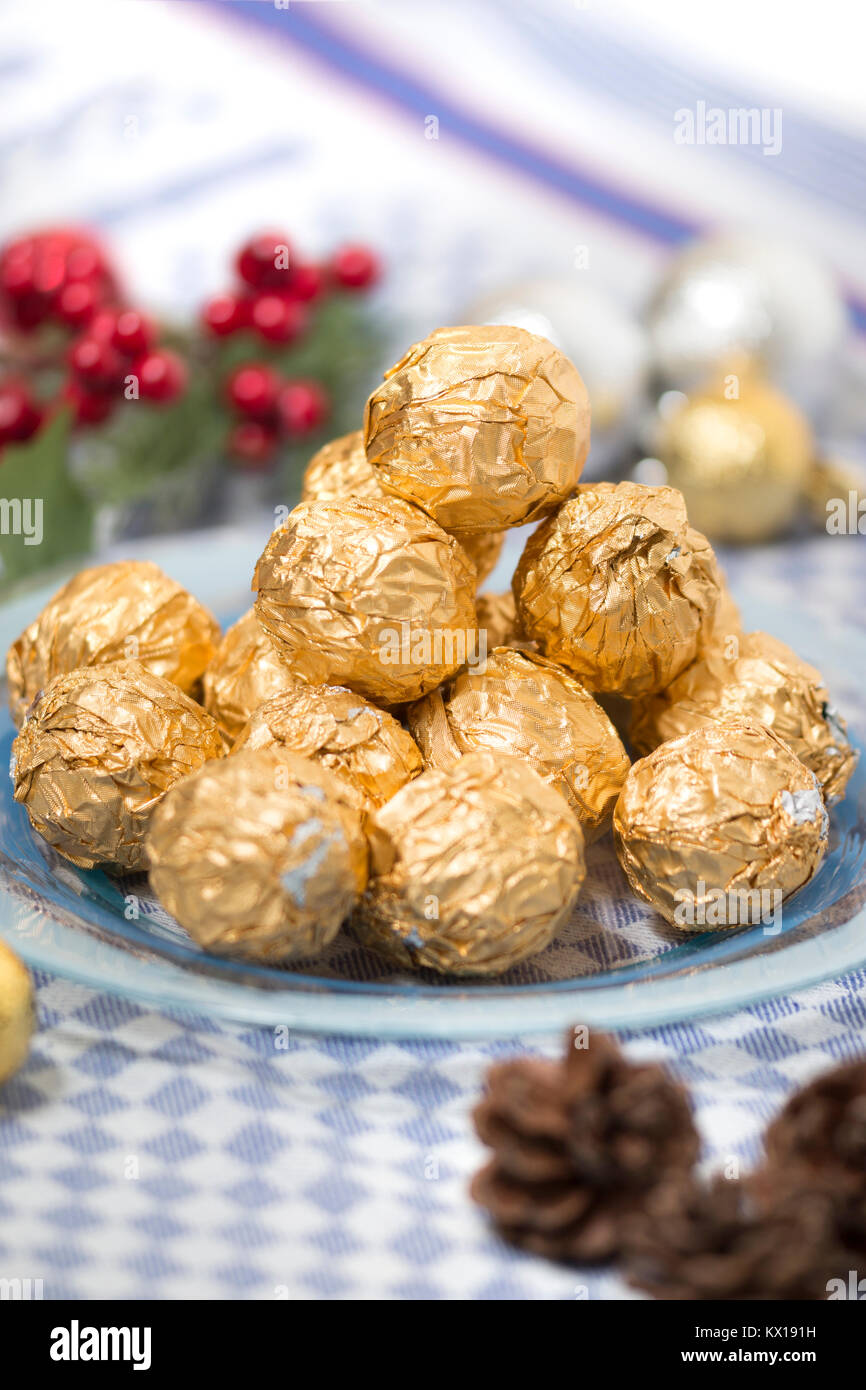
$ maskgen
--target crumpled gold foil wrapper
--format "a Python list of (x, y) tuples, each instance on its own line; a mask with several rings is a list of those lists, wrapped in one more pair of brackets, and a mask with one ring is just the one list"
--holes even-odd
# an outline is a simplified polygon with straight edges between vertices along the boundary
[(410, 348), (366, 402), (364, 436), (367, 455), (387, 491), (420, 505), (446, 529), (477, 533), (503, 529), (539, 518), (554, 510), (577, 484), (590, 444), (590, 404), (584, 383), (574, 365), (549, 341), (513, 326), (442, 327)]
[(503, 593), (484, 593), (477, 596), (475, 605), (479, 631), (485, 632), (487, 650), (491, 651), (496, 647), (505, 646), (532, 649), (534, 644), (524, 642), (518, 622), (514, 594), (510, 590)]
[(476, 534), (455, 530), (449, 532), (463, 548), (475, 568), (477, 576), (477, 585), (481, 584), (494, 570), (502, 552), (505, 535), (504, 531)]
[(301, 501), (337, 501), (348, 497), (365, 498), (380, 498), (383, 493), (377, 473), (367, 459), (362, 430), (357, 430), (328, 442), (312, 458), (306, 468), (302, 482)]
[(614, 836), (618, 857), (634, 891), (673, 924), (688, 931), (760, 922), (813, 877), (827, 849), (828, 819), (819, 782), (774, 732), (747, 720), (731, 718), (695, 730), (661, 746), (632, 767), (614, 811)]
[(259, 623), (252, 607), (225, 633), (203, 678), (203, 703), (229, 739), (234, 740), (257, 709), (266, 701), (295, 685), (297, 679), (278, 657), (272, 642)]
[(705, 537), (689, 525), (682, 494), (671, 488), (625, 483), (585, 485), (530, 536), (512, 579), (518, 614), (525, 636), (535, 640), (544, 655), (571, 670), (588, 689), (633, 698), (663, 689), (693, 660), (712, 629), (722, 582), (713, 551)]
[(613, 725), (601, 707), (573, 676), (537, 655), (499, 647), (489, 655), (484, 670), (464, 670), (449, 684), (408, 707), (405, 716), (429, 767), (452, 767), (459, 756), (483, 750), (523, 757), (542, 778), (561, 792), (578, 818), (587, 841), (605, 832), (631, 763)]
[(175, 787), (160, 805), (149, 836), (150, 882), (162, 904), (204, 949), (273, 963), (316, 954), (331, 942), (368, 881), (368, 850), (359, 815), (347, 787), (324, 767), (277, 746), (235, 752), (223, 762), (211, 764)]
[(690, 398), (663, 423), (657, 451), (667, 470), (669, 483), (683, 492), (692, 524), (716, 540), (746, 543), (770, 539), (788, 529), (798, 512), (812, 466), (814, 443), (809, 423), (792, 402), (748, 369), (738, 376), (738, 397), (728, 398), (725, 377)]
[(194, 692), (221, 636), (219, 626), (212, 614), (189, 593), (154, 564), (147, 561), (121, 561), (84, 569), (71, 579), (54, 596), (8, 650), (7, 663), (10, 709), (19, 728), (33, 698), (55, 676), (83, 667), (100, 665), (124, 659), (136, 659), (154, 674), (172, 682), (188, 694)]
[(637, 752), (647, 753), (659, 744), (711, 722), (737, 715), (751, 719), (773, 730), (788, 745), (799, 760), (816, 775), (829, 803), (841, 797), (858, 761), (858, 754), (848, 741), (846, 724), (834, 707), (820, 673), (779, 640), (763, 632), (752, 632), (739, 638), (738, 655), (731, 661), (715, 650), (686, 669), (666, 691), (633, 705), (629, 737)]
[(443, 973), (461, 975), (498, 975), (544, 948), (568, 921), (585, 874), (583, 834), (565, 799), (519, 758), (480, 752), (463, 757), (452, 770), (430, 770), (406, 786), (374, 816), (370, 835), (374, 876), (351, 921), (358, 938), (406, 967), (428, 967)]
[[(305, 472), (302, 486), (301, 501), (332, 501), (347, 498), (382, 498), (388, 495), (382, 488), (379, 473), (368, 460), (363, 441), (363, 431), (359, 430), (329, 442), (314, 455)], [(504, 532), (471, 534), (455, 530), (449, 531), (462, 546), (475, 566), (478, 585), (493, 571), (501, 553), (504, 541)]]
[(0, 1085), (10, 1078), (24, 1062), (29, 1050), (30, 1040), (36, 1026), (36, 1016), (33, 987), (30, 975), (23, 963), (5, 943), (0, 940)]
[(235, 742), (235, 751), (278, 745), (321, 764), (345, 782), (360, 799), (359, 804), (372, 810), (388, 801), (402, 786), (423, 771), (422, 755), (410, 734), (390, 714), (343, 687), (311, 686), (298, 680), (281, 694), (260, 706)]
[(81, 669), (55, 677), (34, 702), (12, 749), (11, 770), (15, 799), (25, 805), (33, 828), (63, 856), (83, 869), (102, 865), (137, 870), (146, 868), (145, 837), (155, 808), (168, 789), (209, 760), (222, 757), (225, 745), (215, 720), (177, 687), (136, 662), (128, 661)]
[(283, 527), (273, 533), (257, 565), (252, 586), (258, 589), (256, 613), (281, 657), (295, 674), (313, 684), (344, 685), (374, 701), (393, 705), (419, 697), (457, 671), (472, 654), (477, 637), (474, 601), (475, 571), (460, 546), (420, 510), (396, 498), (303, 503), (294, 509)]
[(731, 595), (724, 573), (719, 570), (720, 584), (719, 600), (712, 619), (702, 631), (700, 649), (705, 654), (711, 651), (718, 651), (729, 657), (735, 652), (743, 633), (742, 619), (739, 607)]

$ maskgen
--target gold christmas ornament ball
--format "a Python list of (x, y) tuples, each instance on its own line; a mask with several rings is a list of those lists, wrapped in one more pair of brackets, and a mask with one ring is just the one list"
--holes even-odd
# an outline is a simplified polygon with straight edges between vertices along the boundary
[(808, 515), (813, 525), (831, 535), (866, 535), (866, 465), (841, 458), (825, 457), (816, 460), (807, 480), (805, 498)]
[(422, 511), (395, 497), (302, 503), (291, 512), (284, 526), (273, 533), (256, 567), (253, 584), (258, 591), (256, 613), (281, 658), (295, 674), (313, 684), (343, 685), (375, 702), (395, 705), (421, 696), (462, 667), (478, 638), (474, 604), (475, 570), (459, 545)]
[(485, 750), (522, 757), (548, 783), (562, 793), (580, 823), (587, 841), (595, 839), (608, 828), (614, 805), (631, 764), (614, 727), (601, 707), (573, 676), (538, 655), (500, 647), (489, 655), (483, 668), (464, 670), (450, 683), (407, 708), (406, 718), (429, 767), (449, 768), (464, 754)]
[(277, 656), (273, 643), (258, 622), (254, 609), (250, 609), (225, 632), (203, 677), (203, 703), (228, 738), (234, 740), (254, 713), (262, 704), (295, 684), (297, 679)]
[(734, 374), (689, 398), (663, 422), (657, 452), (667, 471), (669, 483), (683, 492), (692, 524), (715, 540), (745, 543), (769, 540), (789, 529), (799, 511), (813, 463), (814, 443), (810, 426), (805, 417), (789, 399), (758, 377)]
[(133, 870), (146, 869), (145, 839), (155, 807), (170, 787), (209, 760), (221, 758), (225, 748), (218, 726), (211, 716), (177, 687), (130, 660), (81, 669), (55, 677), (35, 700), (12, 748), (11, 768), (15, 800), (25, 805), (32, 827), (62, 855), (80, 868), (103, 866)]
[(708, 540), (690, 525), (682, 495), (674, 489), (625, 482), (584, 485), (530, 536), (513, 577), (513, 588), (519, 621), (525, 637), (535, 641), (543, 655), (570, 670), (589, 690), (634, 698), (661, 690), (694, 659), (711, 634), (722, 588), (721, 574)]
[(0, 1086), (18, 1070), (27, 1057), (31, 1038), (36, 1026), (35, 1002), (32, 981), (27, 969), (7, 944), (0, 940)]
[(670, 922), (683, 930), (717, 929), (776, 919), (780, 905), (812, 878), (827, 850), (828, 819), (819, 782), (775, 732), (743, 718), (729, 718), (700, 727), (661, 745), (632, 767), (615, 807), (613, 825), (617, 855), (634, 892)]
[(498, 975), (545, 948), (569, 918), (585, 874), (583, 834), (565, 799), (519, 758), (485, 752), (466, 755), (450, 770), (429, 770), (407, 785), (371, 819), (372, 879), (351, 921), (358, 939), (405, 967), (424, 967), (454, 975)]
[[(300, 501), (331, 501), (354, 497), (380, 499), (388, 495), (382, 487), (379, 473), (368, 460), (363, 441), (363, 431), (359, 430), (330, 442), (316, 453), (305, 471)], [(503, 547), (504, 532), (470, 534), (462, 531), (450, 531), (462, 546), (475, 567), (478, 585), (482, 583), (495, 568)]]
[(411, 347), (370, 396), (365, 410), (364, 437), (368, 460), (378, 472), (384, 489), (424, 508), (445, 530), (485, 534), (529, 522), (552, 512), (577, 484), (589, 448), (590, 408), (585, 385), (573, 364), (546, 339), (514, 326), (489, 325), (441, 328)]
[(186, 590), (149, 561), (122, 561), (84, 569), (64, 585), (12, 645), (6, 655), (10, 708), (19, 728), (30, 703), (54, 676), (77, 669), (128, 659), (136, 660), (154, 674), (177, 685), (187, 694), (194, 694), (219, 641), (220, 629), (213, 615)]
[(751, 719), (774, 731), (817, 777), (828, 803), (840, 799), (857, 764), (858, 754), (848, 740), (846, 724), (834, 706), (821, 674), (776, 638), (759, 631), (741, 636), (731, 657), (715, 649), (686, 669), (665, 691), (633, 705), (629, 736), (635, 750), (645, 754), (660, 744), (713, 721), (738, 716)]
[(328, 686), (312, 687), (298, 680), (279, 695), (263, 704), (253, 715), (236, 742), (234, 751), (278, 745), (321, 764), (351, 788), (364, 808), (377, 808), (390, 799), (404, 784), (420, 774), (423, 769), (422, 755), (410, 734), (390, 714), (345, 688)]
[(316, 955), (332, 941), (367, 882), (368, 850), (355, 800), (343, 783), (323, 766), (276, 746), (235, 752), (177, 785), (155, 813), (148, 843), (151, 885), (164, 906), (204, 949), (222, 955), (236, 955), (269, 963)]

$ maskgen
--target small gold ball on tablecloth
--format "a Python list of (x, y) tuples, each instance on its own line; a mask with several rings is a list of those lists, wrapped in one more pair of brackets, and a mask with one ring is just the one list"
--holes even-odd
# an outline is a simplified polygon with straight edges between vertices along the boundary
[(34, 997), (31, 978), (26, 968), (15, 954), (4, 942), (0, 941), (0, 1085), (11, 1077), (23, 1063), (28, 1053), (30, 1039), (36, 1024)]

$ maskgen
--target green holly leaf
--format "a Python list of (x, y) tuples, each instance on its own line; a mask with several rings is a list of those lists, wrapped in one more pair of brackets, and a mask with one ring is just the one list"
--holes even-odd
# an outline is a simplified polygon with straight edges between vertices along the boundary
[(4, 589), (17, 580), (70, 558), (86, 554), (90, 549), (92, 538), (93, 507), (71, 476), (69, 470), (70, 414), (61, 411), (28, 442), (7, 447), (0, 456), (0, 586)]

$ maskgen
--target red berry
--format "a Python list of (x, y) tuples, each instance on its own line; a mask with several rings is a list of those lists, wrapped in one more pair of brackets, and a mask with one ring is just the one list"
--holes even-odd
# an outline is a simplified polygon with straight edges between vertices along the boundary
[(43, 242), (39, 249), (34, 265), (33, 284), (36, 291), (49, 297), (55, 296), (62, 287), (66, 279), (67, 248), (59, 238), (48, 237)]
[(110, 278), (103, 255), (95, 244), (87, 242), (74, 247), (67, 253), (65, 275), (66, 281), (90, 281), (102, 278)]
[(229, 435), (228, 446), (229, 452), (242, 461), (249, 471), (260, 471), (269, 461), (275, 452), (277, 441), (276, 431), (257, 421), (248, 420), (236, 424)]
[(91, 283), (85, 281), (65, 283), (56, 299), (56, 315), (62, 322), (73, 327), (82, 327), (92, 319), (98, 306), (99, 298), (97, 290)]
[(362, 245), (346, 245), (337, 251), (332, 261), (332, 271), (335, 281), (346, 289), (354, 290), (367, 288), (378, 280), (381, 270), (379, 259), (372, 250)]
[(299, 336), (306, 326), (307, 314), (303, 306), (298, 302), (273, 294), (265, 294), (255, 299), (251, 307), (250, 316), (251, 326), (267, 341), (285, 343), (292, 341)]
[(287, 238), (283, 232), (270, 230), (261, 232), (249, 240), (240, 250), (236, 263), (239, 274), (246, 283), (256, 289), (274, 288), (287, 284), (290, 276), (291, 252)]
[(71, 406), (76, 424), (98, 424), (105, 420), (111, 412), (116, 402), (115, 398), (103, 392), (86, 390), (81, 382), (71, 381), (64, 386), (62, 393), (62, 400)]
[(106, 343), (112, 343), (119, 315), (119, 311), (115, 309), (103, 308), (97, 312), (89, 326), (87, 336)]
[(309, 302), (319, 297), (324, 287), (324, 275), (321, 267), (311, 263), (305, 263), (294, 267), (291, 273), (288, 290), (291, 297), (302, 301)]
[(27, 240), (12, 244), (4, 250), (0, 259), (0, 291), (9, 298), (17, 299), (32, 293), (34, 288), (34, 277), (35, 255), (31, 242)]
[(11, 317), (15, 326), (24, 332), (34, 329), (46, 319), (49, 313), (50, 305), (46, 297), (33, 292), (13, 300), (10, 306)]
[(278, 396), (278, 408), (283, 429), (290, 436), (304, 435), (317, 429), (326, 419), (329, 408), (328, 396), (316, 380), (299, 380), (287, 383)]
[(135, 309), (122, 310), (117, 316), (111, 339), (112, 345), (123, 355), (128, 357), (137, 356), (148, 352), (156, 337), (154, 326), (148, 318)]
[(166, 403), (175, 399), (182, 393), (187, 381), (187, 368), (182, 359), (175, 353), (164, 349), (160, 349), (143, 356), (133, 369), (133, 373), (138, 376), (140, 396), (155, 402)]
[(16, 382), (8, 382), (0, 387), (0, 444), (26, 440), (37, 430), (41, 420), (41, 413), (25, 388)]
[(226, 392), (227, 398), (234, 409), (245, 415), (260, 419), (272, 416), (281, 384), (277, 375), (269, 366), (258, 364), (251, 364), (242, 367), (235, 371), (227, 383)]
[(123, 360), (110, 343), (89, 334), (76, 341), (70, 350), (68, 358), (73, 374), (90, 389), (104, 390), (118, 385), (122, 382), (125, 370)]
[(215, 336), (228, 336), (237, 332), (247, 324), (247, 306), (244, 300), (235, 295), (227, 294), (212, 298), (205, 306), (202, 315), (204, 326)]

